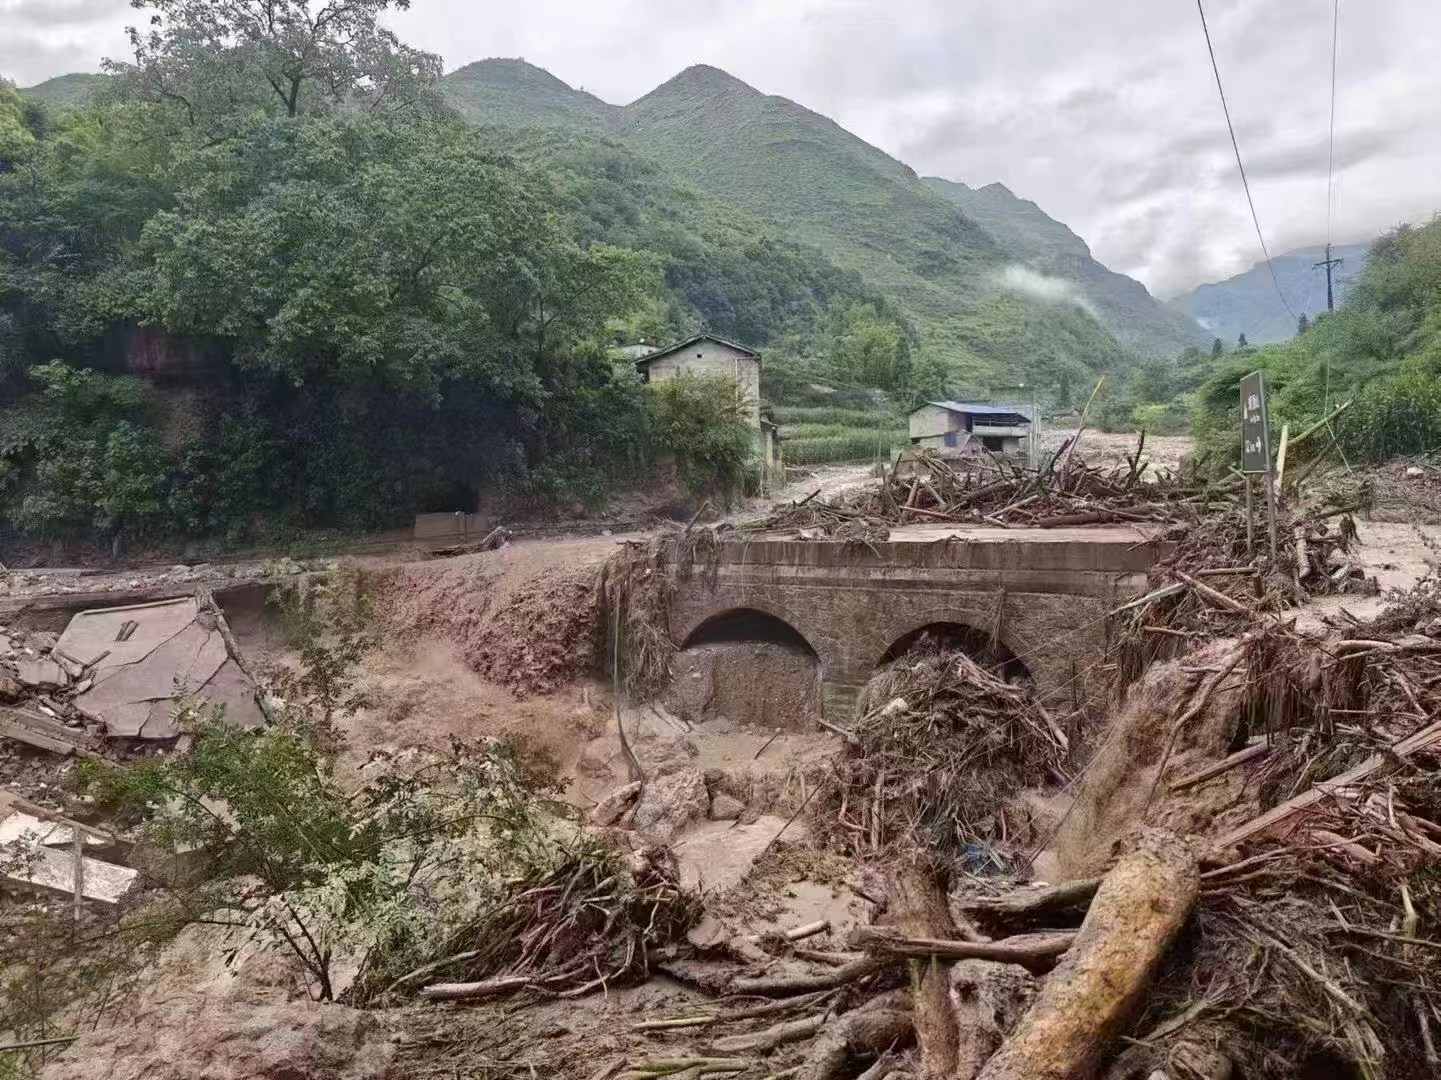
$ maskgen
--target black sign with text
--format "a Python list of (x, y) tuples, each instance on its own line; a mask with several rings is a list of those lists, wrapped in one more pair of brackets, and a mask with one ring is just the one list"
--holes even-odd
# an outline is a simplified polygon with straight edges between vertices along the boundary
[(1271, 458), (1269, 440), (1269, 425), (1263, 374), (1258, 371), (1244, 377), (1240, 384), (1243, 441), (1242, 472), (1248, 474), (1265, 474), (1271, 471)]

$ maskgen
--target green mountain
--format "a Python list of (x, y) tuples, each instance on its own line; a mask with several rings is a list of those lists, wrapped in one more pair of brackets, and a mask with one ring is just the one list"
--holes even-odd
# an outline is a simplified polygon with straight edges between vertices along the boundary
[[(1138, 353), (1172, 357), (1186, 345), (1201, 343), (1206, 337), (1149, 296), (1143, 287), (1096, 264), (1079, 238), (1029, 204), (1033, 211), (964, 205), (972, 189), (940, 187), (828, 119), (784, 98), (764, 95), (715, 67), (693, 66), (625, 108), (610, 106), (519, 60), (488, 60), (468, 65), (446, 77), (447, 94), (459, 112), (480, 124), (555, 128), (610, 140), (633, 151), (672, 178), (769, 225), (789, 240), (813, 247), (911, 314), (920, 333), (921, 353), (946, 366), (955, 382), (977, 386), (1023, 378), (1052, 386), (1069, 384), (1095, 371), (1133, 364)], [(1035, 288), (1029, 275), (1065, 275), (1059, 287)]]
[(935, 177), (924, 177), (924, 184), (961, 208), (1027, 268), (1058, 282), (1036, 282), (1038, 288), (1069, 296), (1074, 302), (1093, 305), (1101, 322), (1127, 347), (1143, 355), (1174, 355), (1189, 345), (1209, 345), (1209, 336), (1189, 315), (1160, 303), (1138, 281), (1108, 269), (1094, 258), (1086, 242), (1064, 224), (1048, 216), (1035, 202), (1019, 198), (999, 182), (977, 188)]
[(448, 74), (442, 84), (443, 93), (452, 106), (464, 115), (483, 123), (520, 127), (557, 127), (600, 134), (618, 126), (622, 110), (582, 91), (575, 90), (546, 71), (520, 60), (497, 58), (466, 65)]
[(109, 81), (110, 76), (96, 73), (71, 73), (52, 78), (34, 86), (22, 89), (22, 95), (51, 106), (64, 107), (84, 104)]
[[(1276, 281), (1262, 261), (1241, 274), (1217, 283), (1203, 284), (1192, 292), (1169, 301), (1173, 310), (1188, 316), (1229, 345), (1244, 333), (1251, 345), (1274, 344), (1290, 340), (1297, 333), (1298, 316), (1304, 311), (1311, 320), (1326, 310), (1326, 286), (1324, 270), (1315, 265), (1325, 257), (1325, 248), (1318, 246), (1294, 250), (1271, 259)], [(1338, 307), (1365, 271), (1370, 244), (1354, 244), (1333, 246), (1332, 255), (1345, 261), (1335, 272), (1335, 300)], [(1277, 283), (1286, 302), (1277, 294)]]

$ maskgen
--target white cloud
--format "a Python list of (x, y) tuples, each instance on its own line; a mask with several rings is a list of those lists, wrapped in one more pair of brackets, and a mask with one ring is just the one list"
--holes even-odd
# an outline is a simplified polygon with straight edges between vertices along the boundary
[(1046, 275), (1018, 264), (1011, 264), (995, 277), (995, 282), (1001, 287), (1047, 303), (1073, 305), (1087, 312), (1099, 321), (1100, 315), (1082, 291), (1072, 282), (1066, 279)]
[[(416, 0), (390, 21), (407, 41), (442, 54), (450, 67), (489, 56), (520, 56), (611, 102), (627, 103), (692, 63), (713, 63), (765, 92), (784, 95), (825, 114), (918, 170), (979, 186), (997, 180), (1072, 227), (1103, 261), (1163, 294), (1243, 270), (1261, 257), (1239, 183), (1194, 5), (1146, 0), (1011, 0), (1007, 4), (928, 0), (721, 0), (707, 4), (670, 0), (536, 0), (503, 6), (464, 0)], [(1441, 4), (1434, 0), (1342, 0), (1337, 127), (1336, 240), (1364, 240), (1403, 220), (1427, 220), (1441, 205), (1434, 179), (1441, 171)], [(1331, 3), (1326, 0), (1206, 0), (1219, 61), (1266, 238), (1273, 252), (1325, 240)], [(122, 0), (0, 0), (0, 69), (25, 84), (72, 70), (96, 70), (103, 55), (124, 55), (123, 25), (145, 20)]]

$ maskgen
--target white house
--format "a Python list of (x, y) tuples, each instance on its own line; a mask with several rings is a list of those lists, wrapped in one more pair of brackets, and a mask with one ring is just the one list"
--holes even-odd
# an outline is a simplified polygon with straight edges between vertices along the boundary
[(1035, 408), (1029, 405), (994, 405), (948, 401), (926, 402), (909, 415), (910, 445), (918, 449), (933, 449), (945, 456), (962, 456), (984, 452), (1021, 455), (1029, 453), (1035, 433)]
[(753, 350), (710, 334), (699, 334), (674, 345), (654, 351), (634, 361), (636, 367), (646, 382), (662, 381), (684, 372), (704, 376), (724, 376), (733, 379), (737, 387), (741, 405), (757, 434), (758, 453), (764, 482), (779, 463), (779, 431), (768, 410), (763, 410), (760, 403), (761, 355)]
[(700, 334), (674, 345), (651, 352), (635, 361), (636, 368), (647, 382), (664, 380), (683, 372), (706, 376), (726, 376), (735, 380), (741, 396), (741, 402), (754, 427), (761, 428), (760, 399), (761, 356), (745, 347), (709, 334)]

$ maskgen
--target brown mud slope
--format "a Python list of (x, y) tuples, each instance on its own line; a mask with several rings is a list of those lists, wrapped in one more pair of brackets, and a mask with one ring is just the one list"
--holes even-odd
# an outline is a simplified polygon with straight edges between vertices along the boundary
[(400, 566), (375, 572), (373, 579), (382, 615), (392, 633), (413, 639), (435, 635), (454, 641), (464, 662), (484, 678), (520, 693), (548, 693), (597, 668), (603, 648), (601, 569), (607, 558), (617, 550), (615, 541), (607, 537), (513, 544), (497, 551)]

